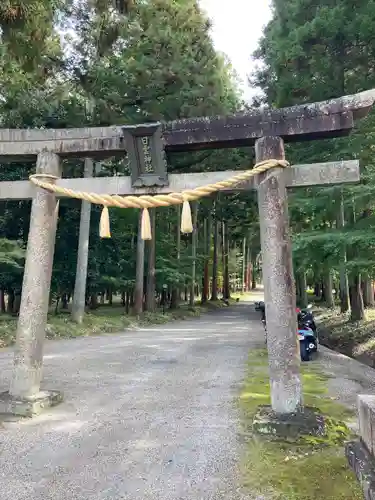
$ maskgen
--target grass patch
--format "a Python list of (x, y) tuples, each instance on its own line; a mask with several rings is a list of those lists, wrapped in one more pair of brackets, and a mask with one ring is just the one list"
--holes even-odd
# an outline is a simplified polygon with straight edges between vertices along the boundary
[(328, 378), (313, 364), (304, 364), (302, 368), (305, 405), (317, 407), (327, 419), (327, 435), (323, 438), (307, 437), (295, 443), (269, 440), (252, 434), (252, 419), (259, 405), (270, 404), (268, 371), (266, 350), (257, 350), (250, 353), (247, 375), (240, 398), (240, 405), (243, 418), (243, 431), (246, 444), (246, 451), (243, 464), (243, 474), (245, 486), (253, 494), (264, 495), (266, 500), (314, 500), (318, 499), (333, 500), (361, 500), (363, 495), (355, 476), (350, 470), (344, 455), (343, 443), (352, 436), (344, 422), (353, 417), (353, 412), (344, 407), (328, 396), (327, 385)]
[[(206, 305), (195, 304), (193, 308), (183, 304), (180, 308), (174, 310), (166, 309), (164, 314), (161, 309), (154, 312), (146, 312), (139, 316), (130, 315), (126, 315), (123, 308), (118, 305), (110, 306), (101, 306), (97, 310), (88, 312), (85, 315), (83, 323), (79, 325), (71, 321), (70, 314), (68, 311), (57, 315), (53, 314), (49, 314), (46, 329), (46, 337), (49, 339), (63, 339), (121, 332), (127, 329), (135, 329), (149, 325), (153, 325), (164, 324), (176, 320), (181, 320), (198, 317), (202, 314), (211, 310), (227, 307), (222, 301), (210, 302)], [(0, 348), (10, 346), (15, 342), (17, 322), (17, 317), (11, 316), (3, 313), (0, 317)]]

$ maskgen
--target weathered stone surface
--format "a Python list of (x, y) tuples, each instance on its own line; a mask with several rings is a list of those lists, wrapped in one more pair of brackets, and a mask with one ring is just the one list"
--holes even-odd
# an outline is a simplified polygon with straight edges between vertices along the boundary
[(361, 485), (365, 500), (375, 500), (375, 463), (373, 458), (367, 450), (363, 443), (358, 440), (348, 443), (345, 448), (345, 452), (350, 466), (355, 473), (357, 478)]
[(172, 122), (165, 125), (164, 136), (167, 150), (174, 151), (184, 151), (251, 146), (259, 138), (265, 136), (281, 136), (287, 141), (300, 141), (348, 135), (354, 126), (353, 114), (349, 111), (335, 114), (320, 114), (312, 113), (308, 107), (293, 114), (283, 110), (274, 110), (262, 113), (258, 111), (225, 117), (187, 119), (183, 121)]
[(284, 415), (275, 413), (270, 406), (261, 406), (254, 417), (253, 422), (253, 430), (259, 434), (275, 438), (288, 438), (297, 439), (302, 436), (307, 436), (311, 435), (318, 436), (324, 436), (325, 430), (325, 425), (324, 418), (317, 409), (313, 408), (305, 407), (300, 411), (293, 413), (289, 413)]
[(7, 392), (0, 394), (0, 414), (4, 420), (8, 417), (16, 416), (23, 417), (32, 417), (41, 413), (46, 409), (55, 406), (64, 400), (61, 392), (57, 391), (41, 391), (32, 397), (23, 399), (14, 397)]
[(125, 143), (125, 148), (128, 155), (132, 181), (132, 186), (137, 188), (148, 187), (157, 187), (168, 186), (168, 181), (167, 164), (165, 154), (161, 122), (154, 124), (147, 124), (131, 127), (124, 127), (123, 132)]
[[(145, 188), (133, 189), (131, 183), (131, 178), (126, 176), (87, 178), (60, 179), (56, 182), (59, 186), (79, 191), (92, 192), (98, 194), (134, 195), (149, 194), (166, 194), (195, 188), (225, 180), (244, 171), (226, 171), (222, 172), (207, 172), (188, 174), (169, 174), (169, 186), (154, 188)], [(306, 165), (295, 165), (284, 170), (285, 183), (287, 187), (297, 187), (358, 182), (360, 178), (359, 160), (354, 160), (322, 163)], [(35, 192), (35, 187), (28, 181), (5, 181), (0, 183), (0, 199), (31, 199)], [(235, 187), (222, 190), (226, 192), (257, 189), (260, 180), (256, 177), (249, 182), (241, 184)]]
[(312, 186), (320, 186), (332, 184), (351, 183), (359, 182), (360, 178), (360, 166), (358, 160), (352, 160), (348, 161), (342, 161), (291, 166), (291, 168), (285, 169), (285, 181), (288, 188)]
[[(32, 204), (27, 248), (20, 309), (17, 330), (13, 373), (9, 392), (15, 400), (22, 400), (32, 398), (39, 393), (42, 375), (43, 355), (43, 348), (49, 301), (49, 296), (57, 220), (57, 205), (55, 195), (37, 187)], [(37, 173), (46, 175), (45, 180), (52, 181), (47, 175), (61, 176), (60, 158), (53, 153), (45, 152), (38, 155), (37, 168)]]
[(358, 411), (359, 421), (360, 435), (363, 442), (367, 448), (370, 453), (375, 456), (375, 396), (371, 395), (358, 395)]
[[(233, 147), (253, 144), (258, 138), (269, 135), (283, 137), (285, 141), (308, 140), (349, 134), (354, 124), (354, 119), (361, 118), (366, 115), (374, 101), (374, 91), (369, 91), (351, 96), (347, 96), (319, 103), (301, 105), (275, 110), (257, 110), (224, 117), (201, 117), (162, 123), (163, 138), (167, 151), (183, 151), (203, 149)], [(32, 159), (42, 151), (51, 151), (65, 157), (74, 156), (88, 156), (103, 157), (124, 153), (125, 149), (123, 129), (131, 129), (131, 127), (111, 126), (113, 127), (90, 127), (79, 129), (50, 129), (46, 130), (20, 129), (0, 129), (0, 160), (7, 161), (22, 156), (23, 160)]]
[[(78, 323), (82, 323), (84, 315), (85, 309), (86, 286), (87, 278), (88, 259), (89, 249), (90, 224), (91, 214), (91, 203), (86, 201), (82, 201), (81, 210), (79, 233), (78, 251), (75, 282), (72, 306), (72, 319)], [(91, 179), (93, 175), (94, 167), (92, 158), (86, 158), (84, 165), (84, 179)]]
[[(263, 276), (267, 323), (267, 339), (272, 407), (275, 413), (282, 414), (294, 413), (298, 411), (302, 403), (302, 390), (300, 376), (300, 357), (297, 343), (296, 302), (296, 295), (293, 274), (291, 241), (289, 231), (289, 221), (287, 195), (283, 168), (271, 170), (262, 176), (258, 189), (258, 199), (261, 239)], [(264, 137), (256, 142), (256, 162), (269, 159), (284, 159), (284, 146), (281, 138), (273, 137)]]
[(191, 149), (197, 149), (223, 147), (233, 147), (253, 144), (259, 138), (265, 136), (281, 136), (285, 142), (307, 140), (339, 136), (348, 134), (353, 126), (353, 121), (366, 115), (373, 104), (375, 97), (375, 91), (371, 90), (361, 93), (321, 102), (296, 106), (274, 110), (253, 110), (249, 112), (226, 117), (214, 117), (179, 120), (166, 124), (164, 133), (167, 149), (185, 151), (187, 142)]

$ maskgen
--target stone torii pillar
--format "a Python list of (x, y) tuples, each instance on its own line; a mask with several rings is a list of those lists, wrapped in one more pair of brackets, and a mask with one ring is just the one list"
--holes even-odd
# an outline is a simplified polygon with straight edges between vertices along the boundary
[[(85, 309), (86, 288), (89, 248), (90, 227), (91, 211), (91, 203), (86, 201), (82, 201), (81, 206), (81, 211), (79, 233), (78, 251), (76, 273), (72, 307), (72, 319), (78, 323), (82, 323), (84, 315)], [(92, 178), (94, 169), (93, 164), (93, 159), (89, 158), (86, 158), (84, 164), (84, 178), (87, 179)]]
[[(300, 356), (297, 348), (296, 323), (296, 294), (293, 273), (291, 240), (289, 230), (288, 201), (286, 183), (283, 168), (275, 168), (265, 174), (258, 184), (258, 194), (263, 276), (267, 323), (267, 344), (268, 352), (272, 410), (278, 414), (289, 414), (297, 411), (302, 405), (302, 387), (300, 377)], [(255, 145), (256, 161), (260, 162), (269, 159), (285, 159), (283, 140), (279, 137), (266, 137), (257, 140)]]
[[(55, 195), (39, 188), (35, 188), (35, 194), (32, 203), (28, 241), (22, 291), (22, 296), (19, 315), (13, 370), (9, 393), (1, 395), (0, 402), (0, 412), (29, 416), (38, 413), (39, 409), (57, 403), (62, 398), (58, 392), (40, 392), (40, 385), (42, 377), (43, 357), (43, 348), (48, 310), (51, 277), (57, 224), (57, 201)], [(36, 173), (41, 175), (41, 179), (50, 182), (61, 176), (60, 158), (57, 154), (50, 152), (41, 152), (37, 158)]]

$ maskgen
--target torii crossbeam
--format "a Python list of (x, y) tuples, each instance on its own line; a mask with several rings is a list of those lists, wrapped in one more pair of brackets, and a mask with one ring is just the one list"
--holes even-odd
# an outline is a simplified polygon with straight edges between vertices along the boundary
[[(255, 145), (257, 162), (269, 159), (284, 160), (284, 142), (321, 139), (350, 134), (355, 120), (365, 116), (374, 103), (375, 91), (369, 91), (328, 101), (276, 110), (258, 110), (225, 117), (204, 117), (130, 127), (124, 126), (53, 130), (0, 130), (0, 162), (25, 161), (36, 161), (36, 172), (48, 182), (53, 175), (63, 187), (103, 194), (125, 194), (165, 193), (190, 189), (230, 177), (234, 172), (171, 175), (167, 173), (164, 151), (187, 151)], [(301, 406), (301, 387), (296, 334), (295, 295), (286, 188), (291, 187), (355, 182), (359, 180), (359, 165), (356, 161), (297, 166), (287, 169), (276, 168), (238, 189), (258, 189), (258, 194), (268, 331), (268, 342), (272, 408), (277, 414), (291, 414)], [(57, 199), (55, 194), (33, 186), (27, 181), (0, 182), (0, 199), (32, 199), (32, 206), (13, 371), (10, 391), (0, 396), (0, 412), (10, 412), (23, 415), (31, 415), (60, 397), (55, 391), (40, 391), (42, 375), (43, 352), (57, 220)], [(123, 156), (126, 152), (130, 156), (133, 177), (61, 179), (61, 160), (70, 157), (94, 158), (99, 159), (112, 156)]]

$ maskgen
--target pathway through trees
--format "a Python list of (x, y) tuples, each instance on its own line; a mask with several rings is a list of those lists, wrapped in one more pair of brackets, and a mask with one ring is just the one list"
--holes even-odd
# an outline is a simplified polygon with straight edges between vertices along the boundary
[[(1, 500), (45, 499), (62, 500), (84, 499), (103, 500), (259, 500), (241, 492), (238, 467), (241, 450), (237, 435), (240, 430), (236, 401), (245, 372), (248, 350), (255, 347), (264, 347), (263, 332), (258, 316), (250, 304), (241, 304), (231, 309), (224, 309), (195, 320), (126, 332), (121, 334), (46, 343), (45, 378), (47, 387), (59, 381), (59, 389), (69, 395), (63, 403), (38, 417), (18, 423), (6, 422), (0, 432), (1, 447), (0, 462)], [(375, 393), (375, 370), (322, 347), (317, 362), (330, 377), (329, 387), (330, 395), (355, 408), (357, 393)], [(0, 353), (1, 389), (6, 387), (11, 374), (12, 352), (7, 348)]]

